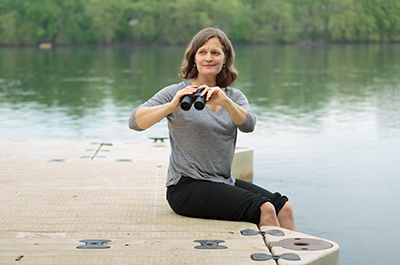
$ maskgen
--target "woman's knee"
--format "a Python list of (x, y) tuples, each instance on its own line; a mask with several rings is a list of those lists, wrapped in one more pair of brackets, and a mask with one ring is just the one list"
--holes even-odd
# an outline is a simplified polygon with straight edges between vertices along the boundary
[(291, 203), (286, 202), (284, 206), (281, 209), (278, 214), (278, 218), (288, 218), (293, 219), (293, 210), (291, 205), (289, 204)]
[(262, 204), (260, 208), (261, 212), (260, 219), (260, 221), (258, 225), (259, 229), (263, 226), (279, 226), (279, 222), (276, 216), (276, 212), (275, 207), (269, 202), (265, 202), (267, 203)]
[(266, 203), (262, 204), (260, 208), (262, 215), (264, 214), (265, 215), (270, 215), (274, 216), (276, 215), (276, 211), (274, 205), (269, 202), (264, 202)]

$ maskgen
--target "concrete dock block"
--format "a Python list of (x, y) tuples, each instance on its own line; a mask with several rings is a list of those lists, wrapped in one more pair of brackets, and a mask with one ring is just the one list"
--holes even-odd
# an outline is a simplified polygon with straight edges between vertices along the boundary
[[(292, 260), (278, 259), (278, 265), (292, 265), (296, 264), (301, 265), (339, 265), (339, 245), (332, 241), (324, 239), (298, 232), (296, 232), (278, 227), (265, 226), (260, 229), (264, 234), (264, 240), (267, 246), (273, 255), (281, 255), (289, 253), (298, 255), (301, 260)], [(273, 233), (268, 233), (268, 231), (273, 231), (279, 231), (283, 232), (283, 235), (277, 235)]]
[(248, 147), (236, 147), (231, 171), (235, 178), (249, 182), (253, 182), (253, 149)]

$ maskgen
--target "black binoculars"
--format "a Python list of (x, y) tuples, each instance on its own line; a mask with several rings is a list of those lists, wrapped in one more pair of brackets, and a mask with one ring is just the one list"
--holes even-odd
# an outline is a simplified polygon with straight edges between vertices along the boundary
[(204, 109), (206, 102), (206, 97), (207, 93), (203, 96), (201, 97), (200, 95), (204, 89), (205, 88), (197, 90), (194, 94), (189, 95), (185, 95), (182, 99), (181, 104), (181, 109), (185, 110), (183, 111), (188, 111), (191, 107), (194, 102), (194, 105), (195, 109), (200, 110)]

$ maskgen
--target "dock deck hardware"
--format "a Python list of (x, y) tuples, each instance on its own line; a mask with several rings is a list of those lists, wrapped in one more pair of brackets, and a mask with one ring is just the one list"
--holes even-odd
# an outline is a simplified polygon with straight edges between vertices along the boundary
[(245, 230), (241, 230), (240, 233), (244, 236), (253, 236), (261, 234), (261, 231), (258, 231), (250, 229), (243, 229)]
[(49, 160), (47, 161), (49, 162), (65, 162), (65, 159), (51, 159)]
[(255, 261), (265, 261), (273, 259), (274, 260), (277, 262), (280, 258), (281, 259), (292, 261), (296, 261), (300, 260), (300, 258), (297, 254), (291, 253), (285, 253), (281, 255), (270, 255), (262, 253), (255, 253), (251, 255), (251, 259)]
[(101, 145), (97, 148), (99, 149), (88, 149), (85, 151), (93, 151), (95, 152), (93, 156), (81, 156), (81, 158), (90, 158), (92, 161), (95, 158), (106, 158), (106, 156), (98, 156), (98, 153), (101, 152), (110, 152), (110, 150), (106, 150), (101, 148), (104, 146), (113, 146), (113, 144), (111, 143), (104, 143), (92, 142), (91, 145)]
[(154, 142), (157, 142), (159, 140), (162, 142), (164, 142), (165, 139), (168, 139), (168, 137), (147, 137), (150, 139), (154, 140)]
[(278, 236), (285, 236), (284, 232), (280, 231), (282, 230), (274, 229), (270, 229), (272, 230), (269, 230), (265, 232), (261, 231), (263, 234), (264, 235), (269, 234), (267, 235)]
[(271, 242), (269, 243), (269, 247), (270, 249), (274, 247), (280, 247), (288, 249), (293, 250), (315, 251), (328, 249), (334, 246), (330, 243), (326, 241), (317, 239), (307, 238), (286, 238), (288, 239), (283, 239), (277, 242)]
[(95, 145), (108, 146), (113, 146), (113, 144), (111, 143), (106, 143), (92, 142), (91, 145)]
[(88, 239), (86, 240), (81, 240), (78, 242), (83, 242), (87, 244), (83, 245), (80, 245), (76, 247), (79, 249), (106, 249), (111, 247), (108, 245), (104, 245), (104, 243), (109, 242), (111, 242), (111, 240), (105, 239), (98, 239), (96, 240)]
[(19, 256), (14, 260), (16, 261), (20, 261), (24, 256), (25, 255), (21, 255)]
[(245, 229), (240, 231), (240, 233), (244, 236), (254, 236), (259, 234), (263, 236), (267, 234), (274, 236), (283, 236), (285, 235), (282, 231), (277, 229), (273, 229), (266, 231), (259, 231), (248, 229)]
[(227, 247), (225, 246), (219, 245), (219, 243), (223, 243), (226, 241), (220, 240), (196, 240), (193, 242), (197, 242), (201, 244), (200, 246), (196, 246), (195, 249), (227, 249)]

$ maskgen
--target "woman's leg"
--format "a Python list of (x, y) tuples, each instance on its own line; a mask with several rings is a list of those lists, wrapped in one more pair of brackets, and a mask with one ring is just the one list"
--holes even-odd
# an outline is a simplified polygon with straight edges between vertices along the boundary
[(298, 231), (297, 227), (294, 220), (293, 211), (291, 206), (287, 201), (280, 211), (277, 216), (279, 222), (281, 227), (291, 230), (296, 231)]
[(188, 177), (182, 177), (178, 184), (167, 188), (167, 199), (172, 209), (177, 213), (185, 216), (203, 218), (226, 220), (251, 222), (255, 224), (260, 228), (262, 226), (280, 226), (288, 229), (297, 230), (293, 217), (291, 206), (287, 202), (287, 197), (277, 193), (272, 193), (251, 183), (237, 180), (236, 186), (192, 179)]
[(172, 209), (178, 214), (191, 217), (214, 219), (251, 222), (255, 224), (259, 224), (261, 212), (259, 207), (270, 200), (263, 196), (235, 186), (207, 181), (195, 180), (188, 177), (182, 177), (177, 185), (168, 187), (167, 192), (167, 199)]
[(275, 207), (269, 202), (267, 202), (262, 205), (261, 204), (260, 211), (261, 211), (260, 220), (258, 226), (258, 227), (260, 230), (262, 226), (276, 226), (280, 227), (279, 221), (276, 215)]
[(236, 185), (243, 188), (256, 193), (261, 194), (271, 199), (271, 202), (267, 202), (263, 204), (260, 208), (261, 212), (259, 227), (264, 226), (278, 226), (295, 231), (298, 231), (297, 227), (294, 220), (293, 211), (291, 205), (286, 201), (288, 201), (287, 197), (282, 195), (278, 193), (272, 193), (254, 184), (245, 181), (237, 180)]

